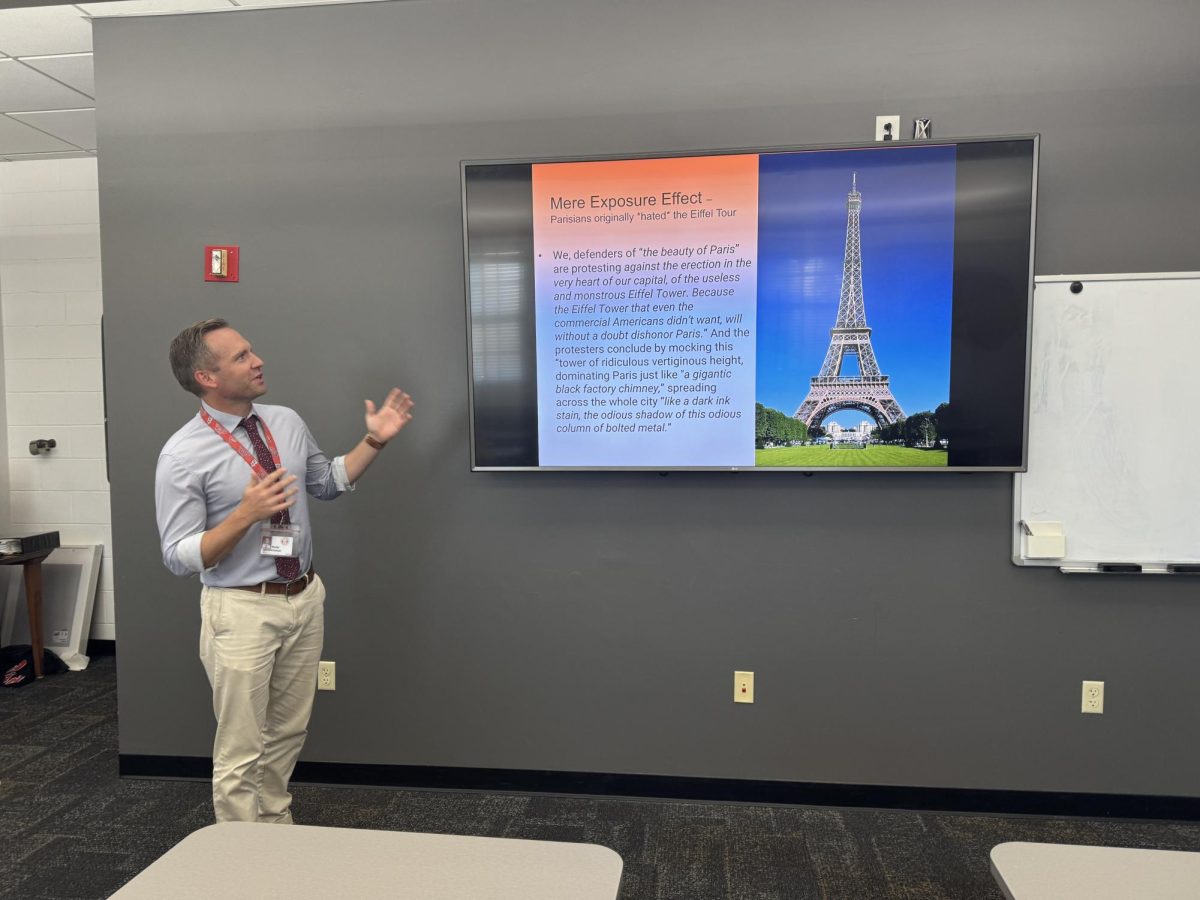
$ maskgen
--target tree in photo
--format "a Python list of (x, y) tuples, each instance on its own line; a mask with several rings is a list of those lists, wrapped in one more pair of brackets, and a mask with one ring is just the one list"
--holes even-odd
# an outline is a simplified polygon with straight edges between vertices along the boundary
[(954, 425), (952, 412), (948, 403), (940, 403), (934, 411), (934, 421), (937, 434), (937, 439), (939, 442), (948, 441), (954, 429)]
[(933, 413), (924, 411), (909, 416), (904, 420), (903, 431), (903, 437), (905, 446), (927, 448), (933, 446), (937, 437), (937, 431)]
[(808, 439), (809, 432), (804, 423), (785, 414), (781, 411), (766, 407), (756, 402), (755, 431), (755, 449), (762, 449), (768, 446), (786, 446), (796, 442), (802, 442)]
[(901, 417), (894, 422), (879, 426), (872, 431), (872, 436), (882, 443), (893, 444), (904, 442), (904, 425), (905, 419)]

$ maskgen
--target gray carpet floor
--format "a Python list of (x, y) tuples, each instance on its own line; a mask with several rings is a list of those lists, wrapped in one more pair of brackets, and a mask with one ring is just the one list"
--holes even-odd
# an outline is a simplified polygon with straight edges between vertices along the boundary
[[(1200, 850), (1200, 824), (1069, 819), (784, 806), (752, 806), (600, 798), (369, 789), (296, 785), (294, 811), (299, 824), (590, 842), (614, 848), (624, 860), (621, 900), (1003, 900), (989, 872), (988, 852), (998, 842), (1020, 840)], [(116, 660), (97, 656), (85, 672), (56, 675), (23, 689), (0, 689), (0, 899), (96, 900), (107, 897), (188, 834), (212, 822), (208, 783), (122, 779), (117, 776)]]

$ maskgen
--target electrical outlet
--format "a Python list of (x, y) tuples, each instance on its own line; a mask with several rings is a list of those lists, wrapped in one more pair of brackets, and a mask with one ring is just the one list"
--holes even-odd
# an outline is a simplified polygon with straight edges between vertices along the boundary
[(1082, 681), (1082, 704), (1081, 709), (1082, 713), (1102, 714), (1104, 710), (1104, 681)]
[(900, 139), (900, 115), (880, 115), (876, 116), (875, 133), (875, 141), (894, 141)]
[(754, 703), (754, 673), (746, 671), (735, 671), (734, 676), (734, 702), (741, 703)]
[(318, 664), (318, 682), (317, 686), (318, 690), (334, 691), (336, 684), (336, 673), (335, 671), (336, 663), (332, 661), (320, 661)]

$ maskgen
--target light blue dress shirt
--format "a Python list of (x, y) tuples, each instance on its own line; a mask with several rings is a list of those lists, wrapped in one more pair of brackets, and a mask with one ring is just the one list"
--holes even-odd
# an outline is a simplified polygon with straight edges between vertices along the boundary
[[(253, 474), (247, 462), (200, 418), (199, 413), (170, 438), (159, 455), (155, 481), (156, 512), (164, 564), (172, 573), (183, 576), (199, 573), (205, 586), (230, 587), (278, 580), (274, 557), (261, 555), (260, 525), (253, 525), (228, 556), (209, 569), (203, 567), (200, 545), (203, 533), (224, 521), (240, 502)], [(268, 427), (276, 443), (281, 464), (305, 489), (295, 494), (295, 503), (289, 510), (291, 522), (301, 528), (295, 547), (302, 573), (312, 565), (312, 545), (308, 503), (309, 496), (328, 501), (353, 488), (347, 477), (343, 457), (327, 458), (298, 414), (287, 407), (254, 404), (251, 411)], [(254, 455), (240, 416), (219, 411), (202, 403), (204, 409)]]

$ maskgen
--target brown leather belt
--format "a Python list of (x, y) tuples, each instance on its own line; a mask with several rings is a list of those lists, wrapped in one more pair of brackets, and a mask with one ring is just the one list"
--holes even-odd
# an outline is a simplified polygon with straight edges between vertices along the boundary
[(307, 588), (315, 576), (315, 570), (311, 565), (309, 571), (293, 581), (287, 582), (267, 581), (252, 585), (236, 586), (228, 589), (266, 594), (289, 596), (300, 593)]

